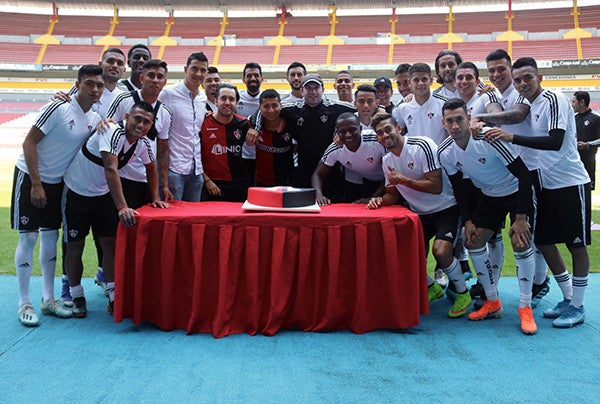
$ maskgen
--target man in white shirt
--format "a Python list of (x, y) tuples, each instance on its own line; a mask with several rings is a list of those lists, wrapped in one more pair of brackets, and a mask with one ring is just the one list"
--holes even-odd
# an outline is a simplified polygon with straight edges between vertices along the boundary
[(199, 90), (199, 86), (204, 82), (208, 69), (208, 58), (201, 52), (190, 54), (184, 67), (185, 79), (172, 86), (165, 88), (160, 92), (159, 99), (172, 111), (172, 125), (169, 140), (169, 163), (168, 184), (174, 200), (180, 200), (192, 202), (199, 202), (203, 185), (203, 170), (201, 158), (200, 141), (199, 133), (206, 113), (206, 104), (203, 96)]

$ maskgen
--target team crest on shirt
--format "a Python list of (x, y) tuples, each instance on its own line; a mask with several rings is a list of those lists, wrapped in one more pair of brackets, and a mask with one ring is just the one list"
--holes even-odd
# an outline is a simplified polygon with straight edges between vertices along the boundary
[(429, 112), (427, 115), (428, 119), (430, 119), (430, 120), (434, 118), (435, 114), (434, 112)]
[(413, 123), (414, 117), (413, 119), (412, 115), (409, 115), (407, 118), (407, 125), (412, 125)]
[(590, 122), (589, 120), (585, 120), (584, 122), (584, 126), (589, 126)]
[(91, 131), (92, 129), (92, 125), (88, 124), (87, 128), (89, 128), (87, 129)]
[(374, 162), (374, 158), (372, 157), (368, 157), (367, 160), (367, 162), (372, 163)]
[(290, 134), (286, 132), (286, 133), (282, 135), (282, 137), (285, 142), (289, 142), (290, 140)]
[(414, 168), (414, 164), (413, 162), (409, 162), (407, 165), (407, 167), (411, 170), (415, 169)]
[(75, 121), (73, 120), (71, 120), (68, 122), (69, 130), (72, 130), (75, 125)]
[(540, 116), (539, 114), (534, 114), (534, 118), (536, 122), (539, 120)]
[(348, 160), (345, 164), (345, 166), (350, 167), (348, 168), (352, 168), (352, 163), (349, 161)]
[(459, 170), (462, 170), (463, 165), (462, 164), (460, 161), (457, 161), (455, 165)]
[(482, 158), (484, 157), (478, 159), (478, 160), (480, 164), (486, 164), (486, 158)]
[(72, 229), (68, 231), (69, 237), (74, 238), (78, 235), (78, 231), (74, 229)]
[(28, 218), (30, 217), (25, 216), (21, 216), (19, 220), (22, 225), (26, 225), (28, 224), (30, 219)]
[(298, 126), (302, 127), (304, 122), (304, 119), (301, 117), (297, 119), (297, 126)]
[(326, 115), (322, 115), (321, 114), (320, 119), (322, 122), (322, 123), (326, 123), (328, 120), (328, 116)]
[(242, 135), (240, 130), (238, 129), (236, 129), (233, 133), (234, 137), (238, 140), (240, 139)]

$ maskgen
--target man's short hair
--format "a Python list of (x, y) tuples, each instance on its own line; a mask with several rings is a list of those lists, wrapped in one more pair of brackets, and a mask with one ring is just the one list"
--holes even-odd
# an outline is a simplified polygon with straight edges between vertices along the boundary
[(129, 50), (127, 56), (128, 60), (132, 57), (133, 51), (136, 49), (145, 49), (148, 53), (151, 59), (152, 55), (152, 54), (150, 50), (146, 45), (142, 44), (134, 44)]
[(409, 72), (409, 70), (411, 66), (411, 64), (405, 63), (401, 63), (403, 64), (399, 64), (396, 69), (394, 74), (396, 75)]
[(337, 117), (335, 123), (337, 128), (338, 123), (342, 121), (342, 120), (351, 119), (356, 125), (360, 126), (360, 121), (358, 117), (358, 116), (351, 112), (344, 112)]
[(590, 101), (590, 94), (586, 91), (576, 91), (573, 95), (576, 99), (579, 102), (583, 100), (584, 102), (585, 107), (589, 107)]
[(212, 74), (219, 73), (218, 68), (214, 66), (209, 66), (207, 70), (207, 74)]
[(124, 59), (125, 57), (125, 55), (121, 49), (114, 47), (110, 47), (112, 48), (109, 48), (102, 53), (101, 58), (102, 62), (105, 59), (107, 54), (112, 53), (116, 53), (122, 55)]
[(191, 54), (190, 54), (186, 62), (186, 66), (188, 66), (195, 60), (197, 60), (201, 62), (205, 62), (208, 63), (208, 60), (206, 56), (203, 52), (196, 52)]
[(505, 59), (508, 61), (509, 65), (512, 63), (510, 55), (504, 50), (502, 49), (498, 49), (489, 53), (486, 58), (486, 63), (488, 63), (492, 61), (496, 61), (500, 60)]
[(218, 86), (216, 93), (216, 97), (218, 100), (221, 89), (227, 88), (230, 89), (234, 90), (236, 97), (236, 102), (239, 101), (240, 97), (239, 92), (236, 86), (233, 85), (228, 83), (223, 83)]
[(446, 110), (454, 110), (460, 108), (464, 110), (466, 115), (467, 114), (468, 114), (467, 110), (467, 106), (465, 102), (462, 99), (458, 98), (450, 98), (443, 104), (442, 109), (442, 116)]
[(474, 63), (470, 62), (463, 62), (459, 64), (457, 68), (457, 72), (460, 69), (469, 69), (473, 71), (476, 79), (479, 79), (479, 71), (477, 67)]
[(523, 57), (518, 59), (513, 63), (512, 68), (513, 70), (528, 66), (534, 68), (537, 73), (538, 69), (537, 63), (534, 58), (528, 57)]
[(259, 104), (262, 104), (263, 99), (270, 99), (275, 98), (279, 101), (281, 101), (281, 99), (280, 95), (276, 90), (272, 89), (269, 89), (262, 91), (259, 96)]
[(143, 66), (143, 71), (150, 69), (159, 68), (163, 68), (167, 73), (168, 71), (166, 62), (159, 59), (151, 59), (147, 61), (146, 61)]
[(436, 73), (438, 76), (437, 82), (442, 85), (444, 84), (443, 80), (439, 75), (439, 59), (444, 56), (450, 55), (454, 56), (457, 65), (460, 65), (462, 63), (462, 59), (458, 53), (457, 51), (446, 49), (441, 51), (440, 51), (436, 57), (435, 62), (434, 64)]
[(373, 117), (371, 121), (371, 127), (374, 129), (382, 122), (389, 119), (391, 123), (395, 126), (399, 125), (398, 124), (396, 119), (390, 114), (386, 112), (377, 112)]
[(408, 70), (409, 76), (411, 76), (415, 73), (419, 72), (420, 73), (425, 73), (430, 76), (431, 76), (431, 69), (429, 65), (425, 63), (414, 63)]
[(149, 103), (145, 101), (140, 101), (133, 104), (129, 111), (131, 113), (134, 109), (138, 109), (151, 113), (154, 117), (154, 107)]
[(301, 63), (296, 61), (297, 62), (292, 62), (288, 67), (286, 72), (286, 76), (288, 74), (290, 70), (295, 68), (299, 67), (303, 69), (304, 74), (306, 74), (307, 71), (305, 65)]
[(242, 77), (245, 77), (246, 70), (251, 69), (258, 69), (260, 77), (261, 75), (262, 77), (262, 70), (261, 65), (255, 62), (249, 62), (245, 64)]
[(369, 92), (373, 93), (376, 97), (377, 91), (377, 90), (374, 86), (367, 84), (362, 84), (358, 86), (355, 92), (355, 99), (357, 96), (359, 91), (360, 92)]
[(77, 81), (78, 79), (79, 83), (83, 78), (85, 76), (101, 76), (103, 73), (102, 67), (100, 65), (96, 64), (87, 64), (82, 66), (81, 66), (78, 71)]
[(337, 79), (338, 76), (344, 74), (349, 75), (351, 79), (353, 78), (352, 74), (347, 70), (343, 70), (338, 72), (337, 71), (335, 78)]

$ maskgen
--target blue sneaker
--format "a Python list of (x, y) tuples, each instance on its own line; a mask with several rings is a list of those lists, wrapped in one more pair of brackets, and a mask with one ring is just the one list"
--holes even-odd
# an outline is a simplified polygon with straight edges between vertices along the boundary
[(564, 300), (558, 303), (554, 308), (550, 309), (547, 310), (543, 312), (543, 317), (550, 318), (557, 318), (561, 316), (562, 314), (570, 305), (571, 300), (567, 299), (564, 299)]
[(97, 273), (95, 276), (94, 280), (95, 284), (99, 286), (103, 289), (105, 296), (107, 296), (107, 292), (106, 288), (107, 282), (104, 274), (102, 270), (98, 269)]
[(584, 322), (585, 318), (585, 311), (583, 306), (578, 308), (570, 304), (565, 311), (557, 318), (553, 322), (553, 326), (559, 328), (570, 328), (576, 325)]
[(62, 302), (65, 307), (73, 307), (73, 301), (72, 297), (70, 293), (70, 286), (69, 282), (67, 278), (63, 277), (62, 280), (62, 287), (61, 298)]

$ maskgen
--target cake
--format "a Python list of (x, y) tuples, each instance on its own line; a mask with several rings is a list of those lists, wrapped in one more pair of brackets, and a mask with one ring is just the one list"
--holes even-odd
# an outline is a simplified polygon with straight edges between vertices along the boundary
[(314, 188), (298, 188), (283, 186), (277, 186), (275, 187), (250, 187), (248, 190), (248, 202), (254, 205), (277, 208), (293, 208), (311, 206), (316, 203), (316, 193)]

